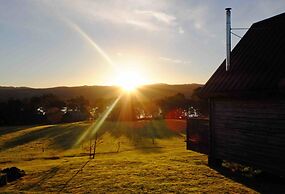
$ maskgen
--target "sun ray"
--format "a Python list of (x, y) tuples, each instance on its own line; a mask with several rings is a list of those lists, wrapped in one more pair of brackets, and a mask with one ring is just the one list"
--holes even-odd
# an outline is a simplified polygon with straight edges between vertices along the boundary
[(109, 56), (94, 40), (85, 32), (75, 23), (71, 21), (66, 18), (62, 19), (75, 31), (79, 33), (79, 35), (91, 45), (112, 67), (117, 70), (117, 67), (113, 61)]
[(102, 125), (114, 108), (118, 102), (121, 98), (122, 95), (120, 94), (111, 105), (108, 109), (105, 110), (101, 117), (96, 120), (83, 134), (78, 140), (75, 145), (76, 146), (80, 145), (85, 139), (87, 136), (91, 137), (99, 130)]

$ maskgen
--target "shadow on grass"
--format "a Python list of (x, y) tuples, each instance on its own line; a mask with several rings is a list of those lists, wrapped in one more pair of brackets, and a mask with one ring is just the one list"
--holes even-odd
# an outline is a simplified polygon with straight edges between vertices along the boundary
[(54, 167), (49, 170), (44, 172), (43, 171), (41, 176), (39, 176), (39, 180), (37, 182), (30, 185), (25, 186), (23, 190), (31, 190), (35, 189), (38, 190), (42, 190), (41, 185), (47, 182), (56, 175), (56, 173), (61, 169), (58, 167)]
[(35, 127), (37, 125), (32, 125), (30, 126), (12, 126), (0, 127), (0, 136), (15, 132), (20, 131), (27, 128)]
[[(120, 137), (126, 137), (129, 141), (135, 148), (147, 153), (150, 152), (156, 152), (160, 149), (157, 149), (157, 139), (165, 139), (179, 136), (179, 132), (170, 128), (168, 124), (163, 120), (153, 120), (151, 121), (123, 122), (112, 122), (108, 121), (104, 122), (97, 133), (98, 137), (102, 136), (108, 132), (112, 137), (118, 141)], [(90, 132), (86, 134), (93, 134), (85, 136), (83, 141), (87, 141), (95, 137), (95, 134), (91, 133), (93, 129), (89, 127), (92, 126), (91, 123), (70, 123), (72, 124), (67, 124), (44, 127), (37, 130), (31, 131), (20, 136), (14, 138), (3, 143), (1, 147), (1, 151), (5, 150), (19, 146), (38, 140), (43, 139), (47, 139), (51, 140), (52, 144), (48, 145), (55, 149), (64, 150), (70, 149), (74, 147), (79, 139), (83, 136), (83, 134), (89, 131)]]
[(37, 130), (26, 133), (20, 136), (14, 138), (2, 144), (1, 149), (2, 151), (8, 149), (23, 145), (40, 139), (44, 139), (46, 138), (51, 139), (54, 143), (50, 146), (60, 149), (64, 150), (69, 149), (74, 145), (74, 143), (83, 131), (84, 127), (83, 125), (69, 124), (67, 125), (60, 125), (41, 128)]
[(160, 148), (157, 144), (157, 140), (173, 138), (179, 136), (179, 132), (170, 128), (167, 123), (163, 120), (150, 120), (146, 121), (128, 122), (108, 123), (112, 125), (106, 128), (101, 131), (102, 134), (107, 132), (116, 139), (120, 139), (120, 137), (126, 137), (136, 149), (146, 153), (155, 152), (159, 152)]
[(285, 179), (278, 176), (266, 173), (261, 173), (260, 175), (252, 177), (248, 177), (243, 174), (240, 172), (234, 172), (227, 168), (223, 167), (211, 167), (215, 170), (220, 173), (224, 176), (231, 179), (236, 182), (240, 183), (260, 193), (270, 194), (273, 193), (285, 193)]

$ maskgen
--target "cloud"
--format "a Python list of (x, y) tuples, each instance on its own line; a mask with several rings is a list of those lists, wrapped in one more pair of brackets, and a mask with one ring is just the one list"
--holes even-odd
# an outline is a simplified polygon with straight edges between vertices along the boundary
[[(127, 19), (126, 22), (128, 24), (134, 25), (134, 26), (138, 27), (151, 31), (155, 31), (164, 30), (177, 25), (176, 21), (176, 17), (165, 12), (158, 11), (144, 10), (134, 10), (135, 15), (134, 13), (131, 18), (133, 19)], [(182, 32), (182, 28), (179, 32), (180, 33)]]
[(152, 31), (156, 31), (160, 29), (156, 27), (156, 26), (149, 22), (146, 22), (138, 20), (134, 20), (130, 19), (131, 20), (126, 20), (126, 23), (131, 25), (145, 29)]
[[(209, 25), (211, 25), (214, 23), (211, 23), (211, 18), (214, 17), (210, 15), (211, 12), (209, 11), (210, 9), (209, 5), (201, 3), (195, 4), (192, 3), (188, 6), (192, 8), (190, 9), (191, 8), (182, 9), (184, 10), (179, 13), (180, 14), (179, 17), (182, 21), (182, 24), (187, 24), (188, 30), (193, 32), (194, 31), (201, 33), (201, 35), (212, 38), (216, 36), (215, 35), (209, 31)], [(180, 33), (185, 30), (181, 29), (183, 30), (178, 30), (179, 34)]]
[(143, 10), (134, 10), (133, 13), (135, 14), (130, 16), (132, 17), (129, 17), (133, 19), (127, 19), (126, 22), (128, 24), (145, 29), (151, 31), (158, 31), (166, 28), (170, 26), (175, 26), (176, 24), (175, 19), (176, 21), (176, 17), (172, 15), (168, 14), (164, 12), (157, 11)]
[(172, 25), (175, 24), (176, 17), (172, 15), (168, 14), (164, 12), (155, 11), (143, 10), (135, 10), (135, 13), (140, 15), (147, 16), (153, 18), (154, 18), (158, 21), (163, 23)]
[(208, 7), (204, 5), (203, 6), (199, 5), (201, 6), (196, 6), (195, 9), (191, 9), (189, 12), (188, 17), (188, 19), (192, 21), (196, 30), (201, 30), (205, 29), (206, 24), (206, 20), (208, 12)]
[[(134, 3), (133, 1), (125, 1), (123, 2), (114, 0), (112, 1), (104, 1), (104, 4), (100, 1), (68, 1), (64, 0), (56, 3), (56, 6), (54, 6), (55, 2), (53, 4), (49, 1), (44, 1), (46, 6), (50, 8), (56, 8), (59, 13), (63, 13), (65, 15), (69, 18), (75, 21), (88, 19), (91, 23), (96, 22), (110, 23), (118, 25), (129, 25), (142, 29), (149, 31), (154, 31), (167, 30), (174, 26), (177, 26), (177, 19), (175, 16), (168, 13), (168, 10), (164, 7), (165, 3), (155, 1), (155, 4), (145, 2), (144, 0), (138, 0)], [(166, 9), (167, 11), (160, 11)]]
[(180, 34), (184, 34), (185, 32), (181, 26), (180, 28), (179, 26), (178, 31)]
[(159, 57), (160, 60), (171, 63), (182, 64), (187, 64), (192, 63), (190, 61), (186, 61), (178, 59), (176, 59), (165, 57)]
[(124, 54), (120, 52), (118, 52), (115, 54), (119, 57), (122, 57)]

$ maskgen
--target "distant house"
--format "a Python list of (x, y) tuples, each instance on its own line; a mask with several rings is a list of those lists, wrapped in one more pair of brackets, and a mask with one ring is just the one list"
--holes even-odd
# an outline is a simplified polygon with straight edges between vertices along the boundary
[(230, 70), (226, 72), (225, 60), (207, 82), (200, 92), (200, 96), (209, 99), (209, 129), (209, 164), (216, 164), (223, 159), (257, 167), (276, 174), (285, 175), (285, 13), (267, 19), (253, 24), (231, 53), (231, 63)]

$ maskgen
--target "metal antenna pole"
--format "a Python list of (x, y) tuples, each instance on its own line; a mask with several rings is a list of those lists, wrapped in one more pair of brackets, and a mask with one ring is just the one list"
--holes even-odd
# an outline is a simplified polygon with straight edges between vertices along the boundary
[(229, 71), (230, 69), (230, 64), (231, 66), (230, 62), (231, 46), (231, 8), (227, 8), (225, 9), (226, 11), (226, 71)]

